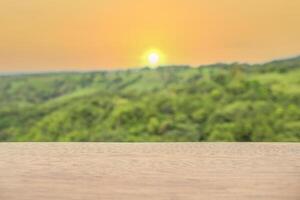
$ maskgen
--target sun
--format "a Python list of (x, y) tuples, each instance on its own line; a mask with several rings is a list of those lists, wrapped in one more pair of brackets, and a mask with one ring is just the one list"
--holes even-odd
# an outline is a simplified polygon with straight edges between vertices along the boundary
[(150, 54), (149, 52), (148, 59), (149, 64), (154, 65), (158, 64), (160, 58), (159, 54), (155, 52), (151, 52)]
[(154, 68), (165, 65), (166, 61), (166, 57), (165, 55), (160, 49), (156, 48), (148, 48), (148, 50), (144, 51), (140, 58), (141, 58), (141, 62), (142, 64), (152, 68)]

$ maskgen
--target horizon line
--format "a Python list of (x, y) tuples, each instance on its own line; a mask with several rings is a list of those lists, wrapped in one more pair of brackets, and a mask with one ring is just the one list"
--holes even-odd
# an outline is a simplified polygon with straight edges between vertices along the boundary
[(256, 65), (261, 65), (273, 62), (286, 60), (300, 58), (300, 54), (295, 54), (297, 55), (289, 56), (284, 56), (263, 61), (259, 62), (254, 62), (232, 61), (219, 61), (210, 63), (194, 65), (190, 64), (167, 64), (157, 65), (156, 67), (152, 67), (147, 65), (143, 66), (136, 66), (116, 67), (112, 68), (106, 67), (101, 67), (98, 69), (67, 69), (55, 70), (57, 69), (51, 70), (35, 70), (15, 71), (6, 71), (0, 72), (0, 76), (15, 75), (31, 75), (46, 74), (67, 73), (86, 73), (103, 72), (124, 71), (128, 70), (145, 69), (145, 68), (154, 69), (165, 67), (190, 67), (195, 68), (202, 67), (219, 64), (228, 64), (226, 65), (235, 64)]

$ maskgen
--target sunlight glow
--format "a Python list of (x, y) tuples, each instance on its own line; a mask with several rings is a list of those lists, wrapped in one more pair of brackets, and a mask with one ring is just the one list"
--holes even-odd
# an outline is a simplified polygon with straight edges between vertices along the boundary
[(160, 50), (160, 48), (147, 48), (141, 56), (141, 63), (143, 66), (147, 66), (152, 68), (156, 68), (157, 67), (166, 65), (166, 57), (163, 51)]
[(154, 52), (153, 52), (149, 54), (148, 57), (149, 64), (154, 65), (156, 65), (159, 61), (159, 54)]

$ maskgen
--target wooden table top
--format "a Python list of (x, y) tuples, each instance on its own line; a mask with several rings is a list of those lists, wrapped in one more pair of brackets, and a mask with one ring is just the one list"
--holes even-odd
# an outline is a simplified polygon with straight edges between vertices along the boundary
[(0, 200), (7, 200), (202, 200), (280, 200), (300, 200), (300, 144), (271, 143), (133, 143), (30, 143), (0, 143)]

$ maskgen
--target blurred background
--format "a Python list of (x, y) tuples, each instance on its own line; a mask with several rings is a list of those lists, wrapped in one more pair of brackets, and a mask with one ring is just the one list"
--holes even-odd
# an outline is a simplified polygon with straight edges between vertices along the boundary
[(176, 1), (166, 0), (76, 0), (32, 0), (22, 1), (0, 0), (0, 141), (115, 141), (130, 142), (153, 141), (278, 141), (300, 142), (300, 25), (300, 1), (270, 0), (180, 0)]

